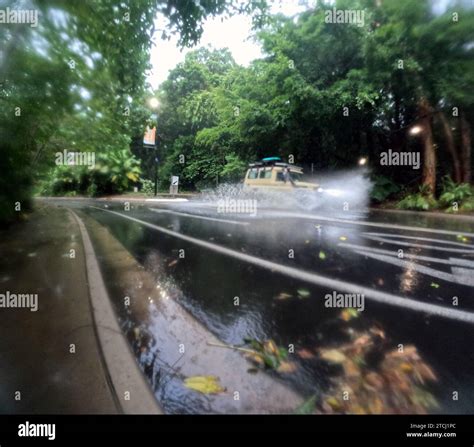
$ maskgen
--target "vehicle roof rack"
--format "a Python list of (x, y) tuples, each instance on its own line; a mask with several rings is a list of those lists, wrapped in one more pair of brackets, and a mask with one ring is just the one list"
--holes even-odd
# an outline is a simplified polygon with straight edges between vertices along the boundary
[(276, 156), (272, 157), (266, 157), (262, 158), (261, 162), (264, 163), (271, 163), (280, 162), (282, 161), (280, 157), (275, 157)]
[(249, 168), (268, 167), (278, 166), (279, 167), (287, 167), (291, 169), (300, 171), (303, 169), (302, 168), (296, 165), (283, 162), (281, 160), (279, 157), (267, 157), (269, 158), (265, 158), (260, 161), (252, 163), (249, 163)]
[(280, 165), (284, 164), (281, 159), (280, 157), (264, 157), (259, 161), (252, 163), (249, 164), (249, 167), (256, 167), (269, 166)]

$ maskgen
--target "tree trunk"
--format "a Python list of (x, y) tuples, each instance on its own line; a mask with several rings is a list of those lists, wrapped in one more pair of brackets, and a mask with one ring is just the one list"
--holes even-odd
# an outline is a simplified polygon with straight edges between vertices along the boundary
[(453, 162), (453, 178), (456, 183), (461, 183), (463, 180), (460, 161), (456, 148), (452, 131), (449, 123), (444, 113), (440, 111), (439, 115), (442, 125), (445, 136), (446, 143), (446, 147), (452, 158)]
[(461, 112), (461, 143), (462, 177), (462, 182), (471, 183), (471, 130), (469, 124), (466, 119), (464, 112)]
[(427, 191), (430, 195), (434, 195), (436, 187), (436, 153), (433, 144), (433, 140), (431, 118), (432, 109), (426, 97), (421, 97), (418, 104), (419, 114), (419, 121), (422, 128), (422, 135), (424, 148), (423, 151), (423, 162), (422, 183), (427, 189)]

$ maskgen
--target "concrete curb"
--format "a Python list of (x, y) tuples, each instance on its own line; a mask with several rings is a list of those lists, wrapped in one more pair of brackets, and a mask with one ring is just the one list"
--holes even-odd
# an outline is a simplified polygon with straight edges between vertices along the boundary
[[(154, 341), (150, 352), (156, 355), (154, 363), (158, 368), (149, 369), (147, 376), (151, 380), (158, 380), (157, 384), (161, 400), (165, 408), (170, 408), (170, 412), (176, 413), (176, 398), (180, 401), (180, 408), (186, 408), (185, 413), (200, 414), (291, 414), (305, 401), (303, 396), (282, 380), (263, 371), (253, 374), (248, 371), (253, 365), (238, 351), (229, 348), (175, 299), (182, 292), (177, 285), (173, 287), (172, 296), (167, 284), (156, 279), (154, 274), (142, 266), (112, 233), (109, 228), (102, 225), (91, 216), (84, 220), (93, 234), (97, 254), (100, 255), (101, 263), (110, 273), (115, 293), (132, 298), (129, 307), (131, 321), (135, 322), (135, 328), (139, 320), (145, 324), (139, 328)], [(186, 377), (214, 375), (226, 391), (221, 393), (206, 395), (186, 388), (183, 381)], [(153, 256), (147, 260), (153, 263), (157, 257)], [(130, 326), (128, 334), (132, 335), (134, 330)], [(238, 390), (239, 398), (235, 399), (234, 394)], [(175, 387), (183, 388), (177, 394)], [(185, 347), (185, 351), (180, 352), (180, 346)], [(169, 390), (167, 384), (174, 381)]]
[(89, 235), (84, 224), (77, 214), (70, 210), (79, 226), (83, 242), (91, 305), (95, 327), (109, 380), (109, 385), (114, 396), (123, 413), (128, 414), (163, 414), (149, 385), (138, 366), (126, 339), (119, 326), (107, 292)]

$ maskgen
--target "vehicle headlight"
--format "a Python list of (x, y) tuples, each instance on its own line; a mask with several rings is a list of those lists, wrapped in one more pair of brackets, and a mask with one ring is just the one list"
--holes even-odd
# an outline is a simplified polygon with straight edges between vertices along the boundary
[(325, 191), (326, 193), (327, 194), (334, 197), (340, 197), (344, 194), (343, 193), (341, 190), (337, 189), (329, 189)]

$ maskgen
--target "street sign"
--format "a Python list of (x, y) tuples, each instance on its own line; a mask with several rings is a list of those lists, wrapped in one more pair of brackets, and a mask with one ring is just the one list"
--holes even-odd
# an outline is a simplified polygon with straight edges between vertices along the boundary
[(156, 131), (156, 127), (152, 127), (154, 128), (147, 128), (144, 136), (143, 143), (145, 145), (150, 146), (154, 146), (155, 144)]
[(174, 194), (173, 195), (178, 193), (179, 177), (180, 176), (172, 176), (171, 179), (170, 190), (170, 194)]

